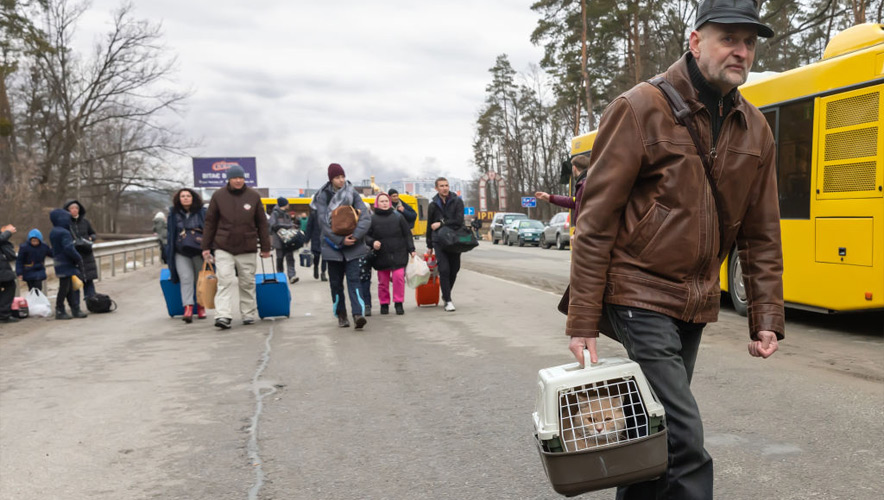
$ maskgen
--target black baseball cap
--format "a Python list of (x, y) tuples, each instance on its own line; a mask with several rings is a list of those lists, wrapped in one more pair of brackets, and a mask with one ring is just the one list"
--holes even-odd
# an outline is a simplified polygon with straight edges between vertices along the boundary
[(698, 29), (704, 24), (708, 22), (723, 24), (749, 24), (756, 26), (758, 36), (767, 38), (774, 37), (774, 32), (771, 28), (760, 21), (756, 0), (703, 0), (698, 8), (694, 29)]

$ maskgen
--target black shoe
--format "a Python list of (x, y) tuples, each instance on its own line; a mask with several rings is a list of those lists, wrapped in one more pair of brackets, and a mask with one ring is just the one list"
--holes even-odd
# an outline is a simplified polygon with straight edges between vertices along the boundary
[(395, 310), (397, 315), (404, 315), (404, 311), (403, 304), (404, 303), (398, 302), (394, 304), (395, 306)]
[(79, 310), (81, 309), (75, 309), (77, 310), (72, 310), (72, 317), (78, 319), (86, 318), (89, 315)]
[(389, 304), (382, 304), (380, 308), (380, 313), (381, 315), (385, 315), (389, 314)]
[(290, 284), (294, 284), (298, 282), (299, 280), (299, 278), (295, 276), (292, 276), (289, 280), (289, 282)]
[(229, 318), (217, 318), (215, 321), (214, 326), (219, 328), (223, 330), (226, 330), (231, 328), (231, 319)]
[(19, 318), (11, 316), (4, 318), (0, 318), (0, 323), (13, 323), (18, 322), (21, 320)]
[(55, 319), (58, 320), (69, 320), (73, 318), (71, 316), (67, 314), (65, 310), (57, 310), (56, 312)]
[(369, 306), (365, 306), (364, 308), (363, 315), (366, 317), (370, 317), (371, 315), (371, 307)]
[(327, 282), (328, 280), (325, 273), (323, 272), (321, 275), (321, 281), (323, 282)]
[(364, 316), (359, 315), (361, 316), (354, 316), (355, 328), (356, 330), (360, 330), (366, 325), (367, 321)]
[(345, 328), (349, 328), (350, 324), (345, 314), (340, 316), (338, 316), (338, 323), (339, 327)]
[(314, 266), (313, 271), (314, 279), (317, 280), (319, 279), (319, 268), (316, 266)]

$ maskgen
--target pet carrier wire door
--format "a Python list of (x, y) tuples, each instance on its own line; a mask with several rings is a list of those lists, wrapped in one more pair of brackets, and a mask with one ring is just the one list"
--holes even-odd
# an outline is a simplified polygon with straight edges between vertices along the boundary
[[(575, 363), (539, 370), (538, 393), (534, 418), (536, 443), (547, 475), (555, 491), (567, 496), (652, 479), (662, 474), (666, 470), (667, 450), (664, 411), (637, 364), (625, 358), (608, 358), (586, 367)], [(590, 355), (585, 351), (585, 360)]]

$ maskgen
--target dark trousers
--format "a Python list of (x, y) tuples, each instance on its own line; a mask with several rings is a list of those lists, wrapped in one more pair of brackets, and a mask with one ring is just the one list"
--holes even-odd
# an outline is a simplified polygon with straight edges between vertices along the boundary
[(355, 259), (350, 261), (328, 261), (327, 265), (329, 282), (333, 303), (333, 310), (336, 316), (341, 316), (346, 317), (347, 313), (345, 296), (344, 295), (344, 279), (346, 278), (352, 312), (354, 316), (362, 316), (364, 303), (362, 296), (360, 273), (360, 259)]
[(638, 483), (618, 488), (616, 498), (622, 500), (666, 499), (681, 500), (713, 499), (713, 460), (703, 447), (703, 428), (698, 406), (689, 388), (702, 334), (705, 324), (687, 323), (659, 313), (637, 308), (608, 305), (606, 312), (618, 337), (626, 349), (630, 359), (638, 363), (664, 408), (668, 434), (668, 468), (666, 474), (657, 480)]
[(14, 279), (7, 281), (0, 281), (0, 319), (4, 320), (10, 317), (12, 312), (11, 309), (16, 292), (16, 282)]
[(28, 284), (28, 289), (29, 291), (36, 288), (37, 289), (41, 291), (43, 291), (43, 281), (41, 280), (26, 280), (27, 286)]
[[(324, 275), (327, 269), (327, 263), (321, 256), (321, 252), (312, 252), (314, 257), (313, 262), (314, 268), (321, 266), (321, 271)], [(315, 275), (315, 270), (314, 273)]]
[[(86, 298), (94, 296), (96, 292), (94, 280), (90, 279), (91, 280), (83, 280), (84, 285), (83, 290), (84, 295)], [(79, 291), (74, 292), (77, 294), (76, 301), (79, 305)]]
[(284, 261), (288, 269), (287, 277), (290, 278), (296, 276), (296, 271), (294, 255), (293, 251), (276, 250), (276, 272), (280, 273), (284, 271)]
[(360, 283), (360, 295), (363, 300), (365, 307), (370, 309), (372, 307), (371, 288), (371, 279), (367, 280), (362, 280)]
[(451, 302), (451, 292), (455, 283), (456, 278), (460, 268), (461, 260), (461, 253), (451, 252), (447, 252), (440, 250), (435, 251), (439, 273), (442, 298), (444, 302)]
[(80, 300), (79, 295), (79, 291), (73, 291), (72, 277), (63, 277), (59, 279), (59, 288), (56, 301), (56, 311), (65, 311), (65, 301), (66, 299), (72, 311), (79, 310), (79, 304)]

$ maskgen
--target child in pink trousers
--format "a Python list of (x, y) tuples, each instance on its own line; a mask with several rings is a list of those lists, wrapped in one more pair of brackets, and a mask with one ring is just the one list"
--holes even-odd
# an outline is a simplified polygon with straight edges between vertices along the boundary
[(371, 220), (371, 227), (366, 237), (366, 242), (375, 254), (372, 265), (378, 272), (378, 298), (381, 305), (380, 314), (389, 314), (389, 306), (391, 299), (389, 290), (391, 280), (393, 287), (393, 300), (397, 316), (404, 314), (403, 304), (405, 295), (405, 268), (408, 262), (409, 255), (414, 256), (415, 250), (411, 229), (405, 218), (397, 211), (393, 209), (390, 196), (385, 193), (379, 193), (376, 198), (374, 213)]

